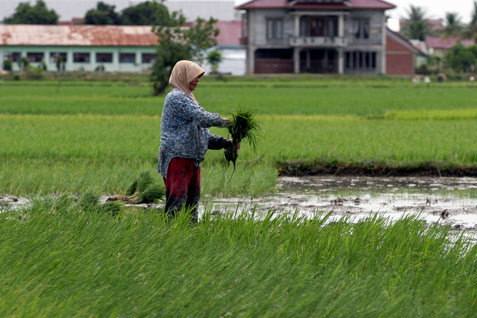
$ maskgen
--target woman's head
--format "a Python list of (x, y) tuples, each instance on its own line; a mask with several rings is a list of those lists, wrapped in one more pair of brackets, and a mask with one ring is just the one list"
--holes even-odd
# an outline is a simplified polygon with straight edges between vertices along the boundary
[(190, 96), (195, 100), (195, 99), (191, 91), (195, 90), (200, 79), (205, 72), (200, 66), (193, 62), (185, 60), (181, 60), (175, 64), (170, 77), (169, 82), (172, 87), (175, 87), (180, 89)]

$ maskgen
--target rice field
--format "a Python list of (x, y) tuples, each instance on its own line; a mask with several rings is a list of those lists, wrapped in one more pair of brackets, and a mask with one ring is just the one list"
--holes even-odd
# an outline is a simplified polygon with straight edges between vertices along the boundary
[[(426, 86), (412, 85), (403, 81), (360, 82), (328, 80), (319, 78), (312, 80), (299, 78), (295, 81), (251, 81), (239, 80), (223, 82), (204, 79), (195, 95), (207, 110), (220, 113), (226, 117), (238, 109), (245, 108), (254, 111), (262, 128), (257, 151), (253, 151), (245, 143), (240, 150), (236, 173), (229, 183), (222, 151), (210, 151), (203, 166), (203, 193), (229, 195), (244, 193), (255, 195), (274, 190), (276, 175), (292, 161), (301, 161), (297, 169), (318, 166), (343, 166), (397, 168), (429, 166), (438, 170), (475, 168), (477, 161), (477, 131), (474, 127), (477, 114), (477, 101), (474, 87), (455, 84)], [(164, 96), (152, 97), (148, 83), (95, 82), (66, 82), (59, 85), (53, 81), (23, 83), (5, 82), (0, 85), (0, 131), (1, 149), (0, 192), (21, 195), (40, 193), (74, 192), (80, 193), (88, 189), (95, 189), (108, 194), (122, 192), (139, 171), (155, 169), (159, 144), (160, 118)], [(212, 128), (213, 133), (227, 135), (225, 130)]]
[[(152, 97), (146, 82), (22, 82), (0, 82), (0, 193), (26, 196), (34, 200), (31, 207), (0, 214), (0, 317), (153, 317), (160, 316), (225, 317), (473, 317), (477, 311), (476, 270), (477, 249), (475, 244), (439, 225), (429, 225), (410, 216), (394, 222), (372, 215), (364, 221), (353, 223), (347, 217), (331, 222), (326, 214), (317, 213), (316, 218), (304, 219), (291, 215), (256, 215), (253, 211), (239, 215), (206, 215), (200, 223), (191, 226), (185, 213), (170, 221), (161, 211), (122, 207), (114, 216), (102, 209), (86, 208), (80, 204), (83, 194), (122, 194), (141, 171), (155, 171), (160, 137), (160, 117), (164, 96)], [(280, 171), (316, 167), (373, 167), (390, 169), (432, 167), (438, 169), (477, 169), (477, 111), (476, 86), (460, 83), (413, 85), (409, 81), (383, 78), (345, 79), (303, 76), (294, 78), (236, 78), (223, 82), (205, 78), (199, 85), (196, 97), (207, 110), (227, 116), (241, 108), (252, 109), (261, 128), (256, 151), (243, 142), (232, 180), (222, 151), (209, 151), (202, 168), (202, 194), (218, 196), (247, 195), (254, 196), (275, 191), (276, 179)], [(212, 128), (212, 132), (226, 136), (225, 129)], [(161, 182), (159, 174), (154, 174), (155, 181)]]
[(265, 317), (269, 316), (308, 317), (472, 317), (477, 309), (475, 292), (477, 247), (460, 238), (451, 245), (449, 230), (438, 225), (430, 226), (409, 216), (393, 223), (381, 218), (373, 217), (353, 225), (345, 218), (328, 224), (326, 215), (322, 214), (311, 220), (269, 214), (258, 222), (252, 215), (220, 216), (214, 217), (209, 214), (198, 225), (190, 225), (185, 214), (171, 221), (156, 211), (123, 211), (115, 218), (101, 211), (80, 208), (72, 199), (61, 197), (55, 200), (37, 201), (30, 209), (4, 214), (0, 223), (0, 285), (0, 315), (4, 317), (152, 317), (156, 316), (193, 317)]

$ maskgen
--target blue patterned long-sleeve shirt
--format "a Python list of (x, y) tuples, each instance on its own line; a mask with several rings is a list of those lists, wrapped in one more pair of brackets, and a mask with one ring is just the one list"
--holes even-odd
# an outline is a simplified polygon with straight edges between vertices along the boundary
[(165, 98), (164, 107), (162, 112), (161, 127), (161, 144), (159, 150), (158, 170), (165, 179), (167, 176), (167, 170), (170, 162), (174, 157), (194, 159), (197, 166), (203, 161), (208, 148), (216, 141), (220, 141), (223, 143), (224, 138), (210, 133), (207, 127), (216, 126), (226, 126), (226, 121), (216, 113), (210, 113), (206, 111), (196, 103), (188, 95), (178, 88), (174, 88)]

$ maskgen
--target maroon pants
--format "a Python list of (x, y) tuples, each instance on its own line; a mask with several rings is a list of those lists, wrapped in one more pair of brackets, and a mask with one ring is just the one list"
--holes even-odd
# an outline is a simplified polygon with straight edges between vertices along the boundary
[(176, 213), (184, 207), (191, 210), (192, 218), (194, 222), (198, 222), (198, 213), (197, 209), (200, 198), (200, 167), (195, 167), (193, 159), (181, 158), (173, 158), (169, 164), (167, 172), (167, 178), (164, 178), (164, 181), (166, 189), (166, 203), (165, 212), (174, 217)]

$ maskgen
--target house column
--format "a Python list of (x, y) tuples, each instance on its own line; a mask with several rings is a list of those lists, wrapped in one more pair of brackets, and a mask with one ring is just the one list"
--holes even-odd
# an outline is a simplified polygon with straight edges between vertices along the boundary
[(249, 47), (247, 51), (247, 73), (250, 74), (254, 74), (255, 56), (255, 48), (250, 46)]
[(342, 38), (343, 36), (344, 38), (344, 15), (340, 14), (338, 18), (338, 37)]
[(338, 51), (338, 74), (343, 74), (344, 72), (344, 52), (342, 48), (339, 48)]
[(296, 47), (294, 49), (293, 59), (294, 63), (294, 73), (296, 74), (300, 73), (300, 48)]
[(295, 25), (295, 30), (294, 35), (295, 37), (299, 37), (300, 35), (300, 17), (299, 15), (295, 15), (295, 23), (294, 27)]
[(74, 62), (73, 61), (73, 53), (71, 48), (69, 48), (67, 52), (67, 56), (66, 60), (67, 60), (65, 64), (65, 70), (71, 71), (75, 71), (75, 69), (73, 69)]

